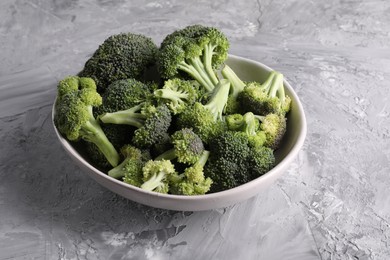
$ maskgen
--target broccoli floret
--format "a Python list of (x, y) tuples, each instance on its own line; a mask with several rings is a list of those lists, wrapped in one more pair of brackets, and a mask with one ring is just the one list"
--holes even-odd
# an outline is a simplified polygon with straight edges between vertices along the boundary
[(130, 33), (120, 33), (122, 34), (113, 35), (106, 39), (98, 48), (92, 56), (86, 63), (83, 70), (78, 74), (80, 76), (93, 78), (97, 84), (99, 93), (103, 93), (107, 86), (111, 83), (118, 80), (130, 78), (140, 79), (146, 69), (155, 63), (158, 51), (158, 48), (151, 38), (142, 35)]
[[(66, 136), (69, 141), (77, 141), (81, 139), (95, 144), (104, 155), (108, 162), (115, 167), (119, 161), (119, 155), (113, 145), (108, 139), (93, 114), (93, 107), (101, 105), (102, 101), (101, 97), (96, 91), (96, 86), (91, 79), (86, 79), (73, 76), (65, 79), (59, 84), (59, 89), (58, 98), (56, 102), (54, 122), (59, 131)], [(78, 88), (74, 88), (75, 79), (79, 80)]]
[(215, 192), (230, 189), (242, 184), (250, 180), (250, 176), (248, 164), (248, 158), (250, 155), (251, 148), (250, 148), (247, 135), (241, 132), (231, 131), (227, 131), (222, 134), (214, 138), (210, 144), (210, 158), (205, 168), (205, 176), (209, 177), (214, 181), (210, 191)]
[(134, 79), (122, 79), (114, 82), (108, 86), (106, 90), (102, 95), (103, 102), (101, 107), (97, 110), (98, 116), (104, 113), (120, 111), (128, 109), (145, 102), (149, 102), (152, 98), (152, 93), (150, 89), (151, 87), (144, 83)]
[(260, 147), (255, 147), (251, 149), (250, 155), (248, 159), (248, 163), (251, 171), (251, 179), (254, 179), (266, 173), (272, 169), (275, 165), (275, 157), (272, 149), (264, 146), (258, 146)]
[(287, 119), (283, 115), (277, 114), (272, 114), (272, 113), (265, 116), (256, 116), (261, 122), (260, 127), (260, 131), (264, 132), (266, 139), (264, 145), (271, 148), (271, 149), (275, 150), (279, 148), (281, 141), (285, 134), (287, 129), (286, 121)]
[(210, 189), (211, 185), (213, 182), (211, 178), (205, 178), (204, 173), (204, 167), (209, 157), (210, 152), (205, 150), (200, 157), (198, 161), (194, 164), (184, 169), (184, 172), (181, 174), (177, 174), (171, 175), (170, 182), (170, 192), (174, 194), (183, 195), (201, 195), (207, 193)]
[(110, 113), (106, 113), (100, 116), (100, 120), (104, 123), (131, 125), (139, 129), (134, 131), (134, 135), (132, 139), (133, 143), (138, 147), (143, 148), (147, 148), (159, 142), (167, 132), (172, 120), (172, 117), (170, 111), (166, 105), (160, 105), (156, 107), (152, 105), (146, 105), (140, 104), (129, 109)]
[(188, 128), (184, 128), (179, 130), (172, 134), (171, 139), (174, 147), (171, 149), (158, 156), (155, 160), (159, 160), (163, 159), (170, 160), (177, 159), (178, 162), (183, 163), (189, 164), (193, 164), (198, 161), (202, 154), (204, 150), (204, 146), (202, 141), (199, 136), (192, 131), (193, 130)]
[(227, 114), (232, 114), (239, 113), (241, 110), (240, 102), (238, 101), (238, 97), (239, 95), (244, 89), (246, 85), (236, 74), (228, 65), (225, 65), (221, 72), (222, 76), (228, 80), (231, 84), (230, 92), (225, 110), (226, 115)]
[(176, 31), (166, 37), (163, 41), (160, 48), (160, 54), (157, 62), (159, 71), (163, 78), (167, 79), (175, 77), (179, 77), (183, 74), (198, 81), (207, 91), (212, 91), (219, 81), (215, 70), (226, 60), (229, 47), (229, 42), (225, 35), (217, 29), (212, 27), (207, 27), (200, 25), (192, 25)]
[(195, 104), (184, 111), (178, 115), (178, 119), (177, 124), (180, 128), (192, 128), (195, 133), (199, 135), (202, 140), (206, 143), (212, 138), (225, 130), (225, 123), (222, 117), (223, 110), (226, 104), (229, 91), (230, 83), (226, 80), (223, 79), (218, 83), (213, 92), (208, 102), (204, 105), (196, 101)]
[(175, 170), (174, 166), (171, 161), (162, 159), (163, 160), (150, 160), (146, 162), (142, 170), (143, 172), (143, 183), (140, 187), (145, 190), (158, 192), (161, 193), (169, 193), (169, 176), (175, 174)]
[[(142, 177), (142, 172), (143, 162), (141, 161), (142, 155), (141, 151), (137, 148), (130, 145), (126, 145), (121, 148), (121, 153), (124, 158), (122, 162), (119, 165), (108, 171), (108, 175), (114, 178), (119, 179), (123, 178), (126, 174), (130, 182), (141, 183)], [(134, 186), (140, 186), (139, 184)]]
[(291, 98), (285, 94), (283, 82), (283, 76), (280, 72), (272, 71), (266, 81), (262, 84), (255, 82), (251, 82), (247, 84), (243, 91), (239, 93), (238, 98), (242, 108), (246, 112), (252, 112), (255, 114), (264, 116), (270, 113), (275, 113), (284, 115), (290, 110), (291, 102)]
[(175, 79), (170, 79), (165, 81), (163, 88), (154, 91), (154, 95), (159, 99), (163, 100), (164, 103), (169, 107), (173, 114), (178, 114), (185, 110), (187, 106), (194, 104), (198, 98), (198, 90), (197, 81), (192, 81), (184, 80), (177, 78), (173, 78)]

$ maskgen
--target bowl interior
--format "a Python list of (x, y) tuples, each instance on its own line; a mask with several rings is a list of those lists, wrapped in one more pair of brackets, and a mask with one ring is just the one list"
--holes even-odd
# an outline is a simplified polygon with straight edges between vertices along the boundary
[[(291, 111), (287, 114), (287, 131), (280, 148), (275, 153), (277, 164), (272, 170), (260, 177), (250, 182), (232, 189), (216, 193), (196, 196), (186, 196), (163, 194), (146, 191), (110, 177), (105, 173), (92, 165), (86, 155), (81, 143), (68, 142), (58, 131), (54, 125), (54, 128), (58, 138), (65, 150), (78, 165), (91, 177), (103, 186), (120, 195), (129, 199), (149, 206), (173, 210), (193, 211), (214, 209), (224, 207), (247, 199), (257, 194), (260, 189), (265, 188), (273, 182), (282, 173), (295, 157), (298, 153), (302, 146), (306, 135), (306, 121), (303, 109), (298, 97), (289, 83), (285, 80), (284, 82), (286, 94), (290, 96), (292, 101)], [(268, 76), (272, 69), (261, 63), (240, 57), (229, 55), (227, 63), (237, 74), (242, 80), (249, 81), (258, 81), (263, 82)], [(53, 104), (53, 109), (52, 118), (54, 118), (55, 109)]]

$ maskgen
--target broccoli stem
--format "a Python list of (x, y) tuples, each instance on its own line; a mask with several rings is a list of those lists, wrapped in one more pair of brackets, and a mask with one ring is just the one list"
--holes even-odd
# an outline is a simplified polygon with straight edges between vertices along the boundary
[(207, 162), (210, 155), (210, 152), (206, 150), (204, 150), (201, 156), (197, 162), (196, 164), (202, 167), (204, 167)]
[(159, 172), (151, 177), (148, 181), (144, 182), (141, 186), (141, 188), (145, 190), (152, 191), (158, 187), (162, 182), (166, 175), (166, 173), (162, 171)]
[(127, 163), (130, 160), (127, 158), (123, 160), (119, 165), (108, 171), (108, 175), (113, 178), (118, 179), (122, 178), (126, 175), (125, 174), (124, 168)]
[(118, 165), (120, 157), (118, 153), (112, 144), (107, 138), (97, 120), (94, 119), (92, 112), (92, 107), (89, 107), (89, 112), (91, 115), (91, 119), (84, 124), (81, 129), (81, 134), (84, 140), (94, 143), (104, 155), (109, 163), (114, 167)]
[(247, 112), (243, 117), (245, 123), (244, 128), (245, 133), (249, 136), (253, 136), (256, 135), (256, 120), (257, 120), (255, 116), (252, 112)]
[(274, 81), (274, 77), (276, 76), (276, 72), (274, 71), (272, 71), (265, 82), (262, 85), (261, 83), (261, 87), (266, 91), (264, 92), (268, 93), (272, 86)]
[(273, 79), (272, 85), (270, 91), (270, 96), (273, 97), (278, 96), (282, 104), (285, 102), (285, 95), (283, 83), (283, 74), (277, 72), (276, 71), (275, 76)]
[(136, 112), (141, 109), (142, 105), (138, 105), (129, 109), (115, 112), (111, 113), (106, 113), (100, 116), (100, 120), (104, 123), (119, 124), (124, 124), (134, 126), (138, 128), (142, 127), (144, 123), (145, 117), (143, 114)]
[(175, 148), (171, 149), (161, 154), (155, 158), (156, 162), (158, 160), (166, 159), (164, 160), (172, 160), (176, 158), (177, 158), (177, 156), (175, 152)]
[(178, 65), (179, 69), (182, 70), (187, 73), (200, 83), (208, 92), (214, 91), (213, 90), (215, 86), (209, 77), (199, 57), (194, 58), (190, 59), (187, 62), (183, 61)]
[(231, 84), (231, 88), (230, 93), (233, 98), (237, 98), (238, 94), (244, 90), (245, 84), (236, 74), (228, 65), (224, 65), (226, 66), (222, 69), (221, 73), (223, 76), (225, 78), (229, 80)]
[(214, 120), (222, 120), (222, 114), (225, 106), (227, 102), (230, 89), (230, 83), (227, 79), (222, 79), (217, 85), (214, 90), (212, 95), (209, 101), (204, 107), (212, 112), (213, 116), (214, 116)]
[(173, 102), (178, 103), (182, 101), (182, 99), (188, 100), (188, 94), (186, 93), (182, 93), (175, 91), (171, 89), (159, 89), (153, 92), (158, 97), (160, 98), (172, 100)]
[(211, 80), (214, 85), (218, 84), (219, 81), (212, 66), (212, 58), (215, 53), (214, 50), (217, 46), (216, 45), (208, 44), (207, 44), (204, 49), (203, 58), (203, 64), (205, 65), (205, 69)]

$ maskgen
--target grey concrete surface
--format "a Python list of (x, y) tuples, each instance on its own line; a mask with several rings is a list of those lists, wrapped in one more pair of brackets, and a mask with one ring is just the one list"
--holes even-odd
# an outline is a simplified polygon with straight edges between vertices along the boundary
[[(1, 0), (0, 8), (0, 259), (290, 259), (390, 259), (390, 45), (390, 1), (360, 0), (301, 1), (297, 0), (200, 1), (52, 0)], [(50, 120), (50, 112), (55, 96), (55, 86), (59, 79), (79, 71), (88, 57), (106, 37), (119, 32), (144, 33), (160, 43), (164, 36), (176, 29), (195, 22), (220, 28), (231, 40), (230, 53), (259, 61), (283, 73), (297, 92), (304, 106), (308, 122), (308, 136), (302, 152), (281, 179), (252, 199), (224, 209), (201, 212), (177, 212), (151, 208), (123, 199), (95, 183), (75, 166), (56, 140)]]

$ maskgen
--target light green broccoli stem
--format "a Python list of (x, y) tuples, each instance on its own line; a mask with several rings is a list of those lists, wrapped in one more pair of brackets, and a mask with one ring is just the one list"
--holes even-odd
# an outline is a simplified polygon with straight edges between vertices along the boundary
[(103, 154), (109, 163), (114, 167), (118, 165), (120, 158), (118, 153), (112, 144), (107, 138), (97, 120), (94, 119), (92, 110), (92, 106), (88, 106), (88, 111), (90, 114), (90, 120), (88, 121), (81, 127), (80, 132), (81, 135), (84, 140), (94, 143)]
[(166, 172), (162, 171), (159, 172), (155, 174), (148, 180), (141, 185), (141, 188), (145, 190), (152, 191), (156, 189), (158, 187), (163, 184), (164, 183), (162, 183), (167, 174)]
[(247, 112), (243, 117), (245, 123), (244, 128), (245, 131), (248, 136), (251, 136), (256, 135), (256, 120), (257, 120), (255, 116), (252, 112)]
[(213, 114), (214, 118), (214, 120), (222, 120), (222, 114), (227, 102), (230, 88), (230, 83), (227, 79), (222, 79), (217, 85), (209, 101), (204, 107), (209, 110)]
[(172, 160), (176, 158), (177, 158), (177, 156), (174, 148), (171, 149), (161, 154), (155, 158), (155, 161), (166, 159), (164, 160)]
[(210, 152), (206, 150), (204, 150), (201, 156), (197, 162), (196, 164), (201, 167), (203, 168), (206, 164), (210, 155)]
[(205, 69), (209, 77), (214, 85), (218, 84), (219, 81), (213, 68), (212, 63), (212, 59), (214, 54), (215, 54), (214, 50), (217, 46), (218, 45), (207, 44), (204, 49), (203, 58), (203, 64), (205, 65)]
[(284, 95), (281, 95), (280, 91), (282, 90), (284, 93), (283, 80), (283, 76), (281, 73), (277, 72), (275, 72), (275, 76), (274, 77), (270, 88), (269, 95), (271, 97), (276, 97), (277, 93), (282, 104), (284, 101)]
[(199, 57), (195, 57), (197, 58), (192, 58), (188, 60), (188, 64), (184, 61), (181, 62), (178, 67), (190, 75), (196, 80), (209, 92), (213, 91), (213, 90), (215, 86), (206, 72), (202, 63), (202, 62)]
[(111, 113), (106, 113), (100, 116), (100, 120), (104, 123), (118, 124), (122, 124), (134, 126), (138, 128), (143, 127), (146, 116), (138, 112), (141, 109), (142, 105), (138, 105), (127, 110), (123, 110)]
[(270, 90), (274, 83), (274, 78), (276, 75), (276, 71), (272, 71), (265, 82), (261, 84), (261, 88), (267, 93), (269, 93)]
[(119, 179), (125, 176), (125, 169), (124, 171), (125, 166), (128, 162), (131, 159), (127, 158), (126, 158), (118, 165), (109, 171), (108, 170), (108, 174), (111, 178), (112, 177), (116, 179)]
[(154, 95), (155, 95), (159, 98), (167, 99), (172, 101), (172, 102), (176, 104), (185, 102), (183, 100), (183, 99), (187, 100), (189, 96), (188, 93), (180, 93), (180, 92), (169, 89), (159, 89), (155, 91), (154, 90)]
[(233, 98), (237, 98), (238, 94), (244, 90), (245, 86), (245, 84), (236, 74), (228, 65), (224, 65), (226, 66), (222, 69), (221, 73), (223, 76), (225, 78), (229, 80), (231, 84), (231, 89), (230, 93)]

